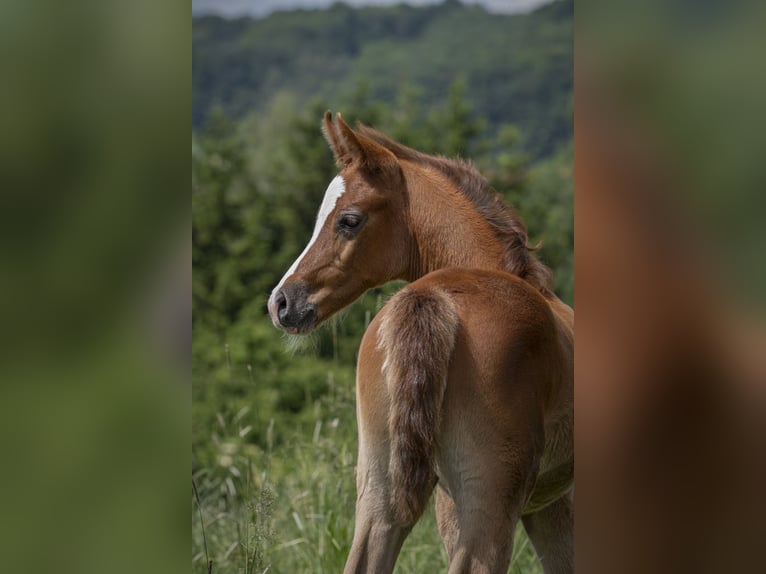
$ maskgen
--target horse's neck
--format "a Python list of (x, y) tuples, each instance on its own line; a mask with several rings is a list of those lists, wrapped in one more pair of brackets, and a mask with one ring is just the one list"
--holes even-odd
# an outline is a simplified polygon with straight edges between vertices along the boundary
[(453, 186), (443, 175), (427, 170), (413, 170), (406, 174), (409, 196), (410, 224), (414, 241), (409, 281), (438, 269), (450, 267), (463, 267), (502, 270), (504, 258), (503, 249), (489, 225), (476, 211), (468, 199)]

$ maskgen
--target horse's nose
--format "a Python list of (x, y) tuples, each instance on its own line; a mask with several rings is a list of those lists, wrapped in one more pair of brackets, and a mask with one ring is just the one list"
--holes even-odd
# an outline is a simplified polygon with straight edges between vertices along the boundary
[(308, 289), (304, 283), (297, 282), (287, 284), (273, 295), (269, 305), (272, 317), (278, 325), (293, 333), (306, 332), (312, 328), (316, 319), (316, 307), (307, 300)]

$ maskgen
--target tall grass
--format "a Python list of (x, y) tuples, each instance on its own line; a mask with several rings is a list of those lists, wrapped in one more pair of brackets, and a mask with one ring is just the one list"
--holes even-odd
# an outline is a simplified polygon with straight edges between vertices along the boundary
[[(198, 440), (193, 447), (194, 461), (192, 507), (192, 569), (194, 573), (207, 574), (210, 560), (213, 574), (234, 573), (254, 574), (277, 573), (341, 573), (351, 543), (356, 492), (354, 476), (357, 444), (353, 387), (347, 384), (335, 384), (333, 372), (328, 372), (328, 393), (311, 400), (301, 417), (272, 419), (264, 429), (253, 429), (260, 419), (253, 408), (242, 407), (231, 413), (223, 404), (212, 421), (195, 420), (194, 424), (212, 424), (209, 440)], [(395, 572), (402, 574), (447, 571), (447, 561), (431, 506), (404, 543)], [(514, 561), (509, 572), (535, 574), (542, 571), (523, 530), (518, 528)], [(260, 446), (249, 440), (254, 435), (265, 437)]]

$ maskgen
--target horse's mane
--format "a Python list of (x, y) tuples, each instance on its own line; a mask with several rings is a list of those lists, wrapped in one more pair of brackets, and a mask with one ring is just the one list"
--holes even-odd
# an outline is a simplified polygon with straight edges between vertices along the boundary
[(454, 182), (457, 188), (472, 204), (490, 225), (500, 242), (504, 245), (505, 265), (506, 270), (524, 279), (529, 283), (544, 292), (548, 291), (551, 274), (550, 270), (541, 262), (533, 252), (540, 246), (529, 246), (526, 227), (517, 212), (506, 204), (500, 195), (476, 169), (471, 162), (462, 159), (428, 155), (403, 145), (372, 128), (360, 124), (357, 129), (360, 133), (391, 151), (397, 158), (420, 163), (436, 169)]

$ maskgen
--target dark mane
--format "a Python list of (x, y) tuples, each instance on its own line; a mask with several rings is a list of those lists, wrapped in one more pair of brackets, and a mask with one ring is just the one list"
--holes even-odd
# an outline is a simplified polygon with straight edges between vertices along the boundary
[(551, 275), (550, 271), (533, 253), (539, 246), (529, 246), (526, 227), (517, 212), (506, 204), (500, 195), (475, 168), (470, 161), (428, 155), (398, 143), (378, 131), (363, 125), (358, 125), (357, 131), (388, 149), (398, 158), (421, 163), (437, 169), (455, 183), (457, 187), (487, 221), (505, 248), (505, 267), (507, 271), (522, 278), (543, 292), (548, 292)]

